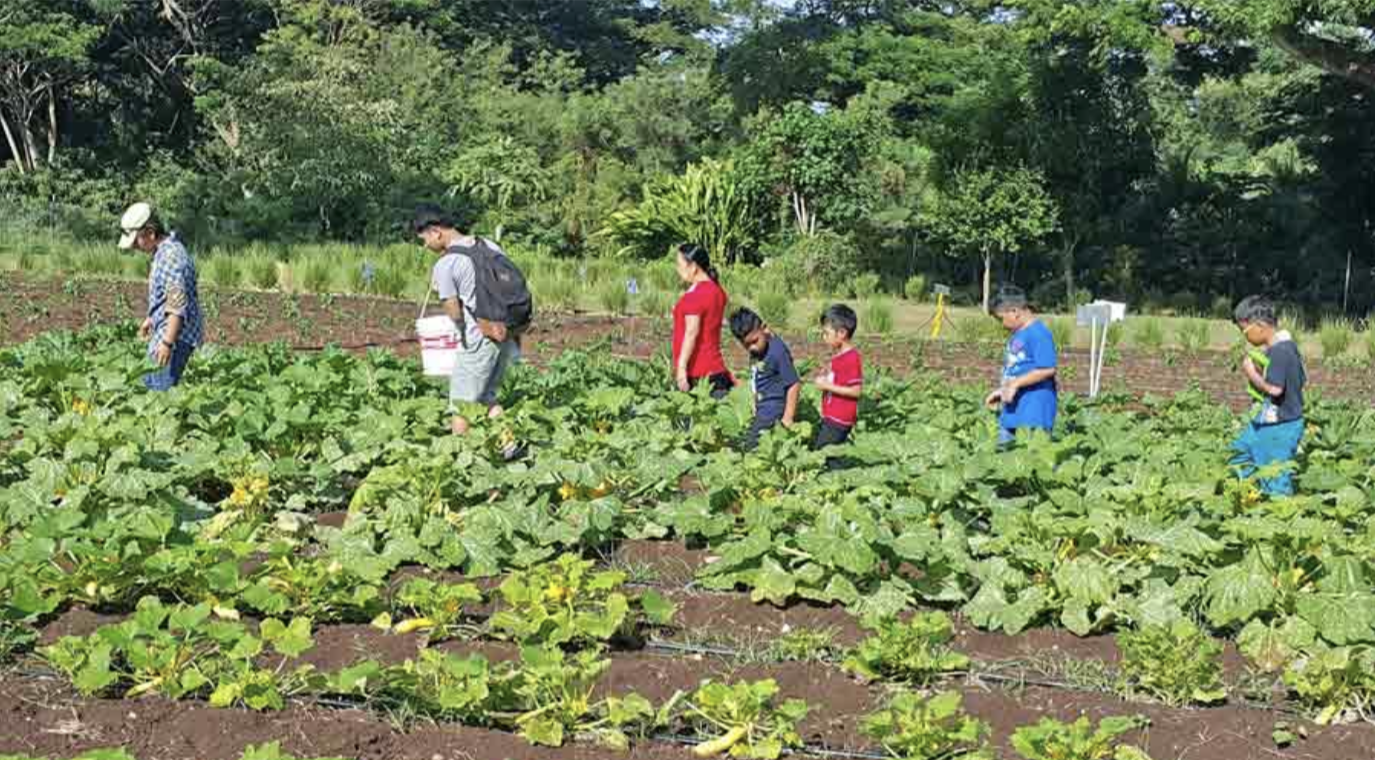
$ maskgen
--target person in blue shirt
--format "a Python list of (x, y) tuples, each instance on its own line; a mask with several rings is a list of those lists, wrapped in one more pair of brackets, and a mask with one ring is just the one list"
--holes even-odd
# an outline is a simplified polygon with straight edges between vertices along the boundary
[(794, 420), (801, 387), (790, 351), (782, 339), (772, 333), (759, 315), (747, 308), (740, 308), (730, 316), (731, 331), (752, 358), (751, 384), (755, 405), (755, 417), (742, 442), (742, 448), (747, 451), (757, 448), (761, 434), (780, 423), (789, 428)]
[(205, 335), (198, 299), (197, 276), (194, 259), (176, 235), (168, 232), (150, 205), (141, 201), (130, 206), (121, 219), (122, 236), (119, 241), (120, 249), (137, 250), (151, 256), (146, 317), (139, 328), (140, 339), (148, 341), (147, 356), (158, 369), (144, 377), (144, 385), (151, 391), (167, 391), (179, 383), (192, 355)]
[(1040, 429), (1048, 433), (1053, 430), (1058, 410), (1058, 396), (1056, 376), (1057, 351), (1052, 333), (1036, 316), (1023, 293), (1015, 289), (1007, 288), (998, 293), (991, 311), (1011, 334), (1005, 350), (1001, 385), (987, 396), (986, 403), (990, 409), (1000, 409), (999, 426), (999, 443), (1006, 446), (1014, 440), (1019, 430)]

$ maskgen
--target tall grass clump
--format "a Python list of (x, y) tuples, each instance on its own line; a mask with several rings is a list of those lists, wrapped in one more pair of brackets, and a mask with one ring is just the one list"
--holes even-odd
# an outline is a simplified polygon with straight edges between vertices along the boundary
[(1160, 318), (1152, 316), (1134, 320), (1130, 332), (1131, 341), (1136, 347), (1157, 350), (1163, 347), (1165, 340), (1165, 333), (1163, 324)]
[(888, 297), (872, 296), (864, 300), (860, 322), (866, 333), (883, 335), (892, 333), (894, 328), (894, 309), (892, 301)]
[(754, 300), (756, 309), (763, 320), (768, 324), (781, 328), (787, 325), (791, 314), (792, 298), (785, 290), (769, 288), (758, 293)]
[(1349, 320), (1338, 318), (1332, 318), (1323, 321), (1318, 332), (1318, 337), (1324, 361), (1337, 359), (1345, 355), (1355, 341), (1355, 329)]
[(209, 283), (219, 288), (231, 288), (238, 287), (240, 274), (239, 260), (235, 254), (219, 251), (211, 253), (204, 268), (204, 274)]
[(1210, 344), (1210, 327), (1207, 320), (1195, 318), (1184, 318), (1176, 325), (1176, 340), (1181, 349), (1187, 352), (1194, 353), (1202, 351)]
[(576, 306), (578, 289), (576, 281), (570, 276), (557, 270), (552, 272), (535, 274), (530, 283), (532, 293), (538, 308), (559, 311), (572, 311)]
[(878, 293), (881, 283), (881, 278), (879, 274), (871, 272), (866, 272), (857, 275), (852, 279), (850, 288), (854, 297), (861, 299), (870, 299)]
[(675, 302), (674, 294), (666, 290), (654, 288), (643, 292), (640, 297), (639, 306), (640, 314), (647, 317), (659, 318), (669, 316)]
[(904, 285), (904, 297), (909, 301), (916, 303), (922, 302), (925, 298), (926, 294), (927, 282), (925, 276), (919, 274), (911, 276), (907, 279)]
[(1056, 348), (1060, 350), (1069, 349), (1072, 345), (1075, 327), (1074, 320), (1067, 318), (1055, 318), (1048, 321), (1048, 328), (1052, 335)]
[(596, 290), (597, 302), (601, 309), (613, 315), (621, 316), (628, 313), (630, 302), (630, 295), (627, 290), (625, 283), (612, 280), (602, 283)]
[(975, 343), (1004, 343), (1007, 339), (1007, 333), (998, 320), (987, 315), (979, 314), (953, 320), (951, 334), (958, 342)]
[(333, 264), (326, 256), (316, 255), (306, 258), (298, 267), (299, 277), (298, 281), (305, 291), (312, 293), (327, 293), (332, 290), (334, 270)]

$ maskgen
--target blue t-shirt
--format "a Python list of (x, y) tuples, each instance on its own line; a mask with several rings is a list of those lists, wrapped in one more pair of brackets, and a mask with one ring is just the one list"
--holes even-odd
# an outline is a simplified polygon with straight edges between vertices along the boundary
[(776, 421), (782, 418), (786, 407), (786, 396), (789, 389), (799, 381), (789, 349), (782, 339), (775, 335), (769, 335), (764, 357), (752, 364), (752, 387), (756, 397), (756, 418), (763, 420)]
[[(1057, 354), (1052, 333), (1045, 324), (1037, 320), (1011, 335), (1006, 347), (1003, 376), (1005, 380), (1022, 376), (1036, 370), (1057, 367)], [(1004, 405), (1000, 419), (1001, 426), (1008, 429), (1025, 428), (1041, 428), (1048, 431), (1053, 428), (1057, 412), (1057, 387), (1055, 378), (1051, 377), (1034, 385), (1020, 389), (1011, 404)]]

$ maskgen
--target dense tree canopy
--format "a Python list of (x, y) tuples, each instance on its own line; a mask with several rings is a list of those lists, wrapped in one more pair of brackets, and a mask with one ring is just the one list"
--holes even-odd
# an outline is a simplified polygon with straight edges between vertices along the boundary
[(985, 262), (1050, 308), (1093, 295), (1191, 311), (1219, 311), (1242, 293), (1263, 290), (1308, 308), (1364, 314), (1375, 302), (1375, 195), (1365, 188), (1375, 162), (1375, 0), (1192, 0), (790, 0), (0, 0), (0, 206), (7, 217), (71, 226), (102, 225), (135, 195), (163, 204), (185, 233), (226, 247), (252, 241), (395, 240), (406, 209), (418, 199), (448, 199), (490, 234), (562, 255), (656, 255), (667, 239), (695, 229), (725, 256), (745, 261), (842, 256), (898, 285), (913, 273), (957, 285), (976, 302)]

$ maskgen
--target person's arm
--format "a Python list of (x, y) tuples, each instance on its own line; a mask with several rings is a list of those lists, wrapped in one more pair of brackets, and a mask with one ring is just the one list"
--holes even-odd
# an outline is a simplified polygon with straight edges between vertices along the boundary
[(684, 335), (680, 353), (677, 358), (677, 362), (675, 378), (679, 389), (685, 392), (690, 389), (688, 371), (691, 359), (700, 335), (702, 319), (699, 314), (690, 314), (685, 316)]
[(458, 326), (462, 324), (464, 320), (462, 302), (457, 296), (441, 301), (447, 316)]
[[(1284, 392), (1284, 382), (1271, 382), (1266, 373), (1262, 374), (1249, 355), (1243, 360), (1243, 369), (1248, 379), (1255, 388), (1268, 396), (1275, 398), (1282, 396)], [(1273, 359), (1270, 366), (1277, 372), (1276, 380), (1282, 380), (1283, 366), (1277, 367)]]
[(786, 427), (791, 427), (794, 421), (797, 407), (800, 396), (801, 386), (801, 382), (795, 382), (789, 388), (786, 394), (785, 401), (785, 406), (781, 422)]

